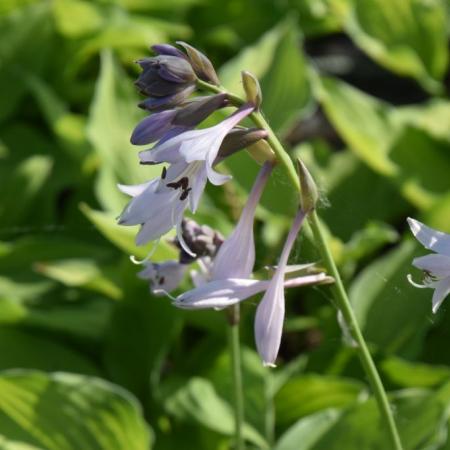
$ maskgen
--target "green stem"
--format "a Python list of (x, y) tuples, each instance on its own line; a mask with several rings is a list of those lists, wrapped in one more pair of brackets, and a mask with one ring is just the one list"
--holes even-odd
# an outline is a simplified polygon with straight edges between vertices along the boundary
[(245, 447), (243, 435), (244, 413), (243, 391), (243, 387), (241, 369), (240, 343), (239, 334), (240, 310), (239, 303), (230, 308), (230, 344), (232, 367), (232, 377), (233, 385), (235, 420), (235, 450), (244, 450)]
[[(403, 450), (400, 438), (383, 384), (358, 324), (346, 291), (335, 263), (318, 217), (316, 211), (311, 211), (310, 216), (310, 223), (316, 243), (321, 254), (328, 273), (336, 279), (333, 289), (334, 297), (348, 327), (357, 345), (356, 349), (377, 401), (380, 413), (385, 421), (394, 450)], [(255, 111), (249, 116), (258, 127), (266, 129), (269, 134), (267, 140), (271, 146), (279, 162), (284, 168), (293, 187), (300, 192), (300, 183), (294, 164), (268, 123), (259, 111)], [(222, 87), (214, 86), (204, 82), (200, 82), (198, 87), (218, 93), (222, 92), (227, 93), (230, 102), (237, 107), (246, 102), (236, 95), (228, 92)]]

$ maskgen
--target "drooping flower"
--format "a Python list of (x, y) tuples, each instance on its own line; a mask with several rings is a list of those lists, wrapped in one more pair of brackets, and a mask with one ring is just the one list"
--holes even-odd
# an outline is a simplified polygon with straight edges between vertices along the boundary
[(253, 271), (255, 260), (255, 248), (253, 227), (255, 212), (263, 190), (273, 167), (271, 163), (267, 162), (262, 167), (257, 177), (250, 193), (246, 204), (241, 214), (239, 221), (231, 235), (222, 244), (214, 261), (211, 279), (216, 280), (231, 278), (249, 278)]
[(141, 163), (154, 164), (163, 162), (174, 163), (182, 159), (187, 163), (199, 162), (203, 162), (205, 167), (206, 173), (209, 180), (212, 184), (220, 185), (229, 180), (229, 176), (222, 175), (214, 171), (213, 167), (219, 152), (222, 143), (227, 134), (242, 120), (253, 111), (254, 107), (251, 105), (244, 105), (230, 116), (218, 124), (212, 127), (187, 131), (154, 146), (151, 150), (147, 150), (140, 153)]
[(165, 295), (176, 289), (181, 282), (187, 269), (186, 264), (181, 264), (177, 261), (166, 261), (162, 263), (154, 263), (148, 261), (144, 262), (145, 268), (138, 273), (139, 278), (149, 280), (150, 284), (150, 291), (155, 295)]
[(413, 259), (412, 264), (423, 271), (425, 276), (422, 284), (415, 283), (409, 274), (408, 279), (415, 287), (424, 288), (430, 288), (434, 289), (432, 300), (432, 312), (436, 313), (441, 304), (450, 292), (450, 235), (433, 229), (414, 219), (408, 218), (407, 220), (411, 230), (416, 239), (427, 249), (431, 250), (435, 253)]
[(305, 217), (305, 212), (300, 210), (295, 219), (290, 230), (282, 251), (277, 268), (263, 297), (257, 308), (255, 319), (255, 339), (257, 348), (265, 366), (274, 366), (280, 345), (285, 313), (284, 276), (287, 266), (289, 256), (298, 233)]

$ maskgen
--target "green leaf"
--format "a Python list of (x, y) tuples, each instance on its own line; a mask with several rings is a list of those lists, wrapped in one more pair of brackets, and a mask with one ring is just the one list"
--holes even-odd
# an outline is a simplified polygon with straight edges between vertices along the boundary
[(285, 432), (280, 438), (276, 445), (274, 450), (311, 450), (320, 439), (339, 419), (341, 415), (340, 411), (333, 409), (329, 409), (324, 411), (319, 412), (300, 420)]
[(308, 79), (308, 68), (304, 57), (299, 47), (300, 34), (293, 20), (286, 20), (268, 32), (254, 45), (245, 49), (237, 56), (229, 61), (221, 68), (219, 75), (222, 82), (229, 90), (234, 91), (242, 90), (242, 85), (240, 74), (242, 70), (248, 70), (260, 80), (263, 93), (262, 109), (272, 127), (278, 131), (285, 129), (307, 104), (310, 99), (310, 89)]
[(347, 31), (353, 40), (366, 52), (379, 63), (401, 75), (406, 75), (414, 77), (426, 88), (432, 91), (438, 91), (442, 88), (439, 83), (442, 79), (446, 70), (448, 61), (447, 38), (447, 18), (445, 1), (439, 0), (424, 1), (420, 0), (353, 0), (347, 19), (346, 26)]
[(394, 383), (403, 387), (432, 387), (441, 384), (450, 378), (450, 368), (443, 366), (435, 366), (428, 364), (407, 361), (394, 356), (382, 361), (381, 368), (385, 375)]
[(46, 1), (17, 10), (6, 16), (0, 16), (0, 86), (7, 87), (7, 101), (0, 102), (0, 121), (4, 120), (15, 111), (26, 92), (26, 86), (23, 80), (23, 71), (25, 70), (29, 73), (41, 73), (51, 50), (52, 24), (49, 15), (49, 5)]
[[(113, 216), (103, 212), (90, 209), (87, 205), (83, 204), (79, 207), (85, 215), (106, 238), (129, 255), (133, 255), (139, 258), (145, 258), (150, 252), (154, 250), (152, 257), (152, 261), (162, 261), (177, 257), (177, 252), (174, 246), (170, 245), (164, 238), (158, 243), (151, 244), (141, 247), (135, 244), (136, 227), (128, 227), (117, 224)], [(156, 249), (153, 248), (156, 244)]]
[(77, 351), (64, 344), (59, 342), (32, 332), (12, 327), (6, 327), (2, 326), (0, 329), (0, 370), (19, 368), (33, 369), (51, 372), (52, 371), (65, 371), (89, 375), (98, 375), (99, 371), (93, 362)]
[(24, 217), (33, 201), (49, 177), (51, 173), (53, 162), (51, 157), (44, 155), (33, 155), (21, 162), (8, 179), (4, 180), (0, 189), (3, 201), (0, 207), (0, 216), (3, 226), (8, 225), (17, 224)]
[(431, 291), (412, 287), (407, 280), (407, 274), (412, 272), (411, 262), (416, 255), (417, 245), (410, 240), (405, 242), (395, 249), (373, 262), (361, 272), (350, 287), (349, 294), (359, 323), (364, 335), (368, 341), (376, 344), (386, 352), (411, 352), (416, 353), (421, 344), (425, 332), (430, 325), (427, 317), (431, 312)]
[[(204, 379), (195, 377), (191, 379), (182, 387), (164, 401), (166, 410), (180, 420), (197, 423), (214, 431), (228, 436), (232, 436), (234, 432), (234, 416), (231, 406), (217, 394), (210, 382)], [(245, 438), (262, 448), (267, 449), (268, 447), (264, 439), (254, 428), (245, 423), (243, 429), (243, 434)]]
[(365, 386), (361, 383), (355, 380), (334, 377), (321, 375), (308, 374), (291, 378), (280, 390), (276, 396), (275, 402), (277, 421), (280, 424), (287, 425), (295, 422), (298, 418), (312, 414), (316, 412), (330, 408), (347, 406), (356, 402), (365, 393)]
[(99, 174), (96, 184), (97, 195), (103, 207), (112, 211), (117, 215), (121, 210), (125, 202), (126, 197), (118, 190), (116, 183), (132, 184), (141, 183), (160, 174), (162, 168), (155, 166), (140, 166), (136, 146), (132, 146), (129, 140), (132, 131), (141, 116), (137, 107), (137, 97), (134, 92), (133, 84), (125, 75), (115, 61), (111, 52), (105, 51), (101, 55), (101, 69), (90, 111), (89, 121), (87, 128), (88, 137), (98, 156)]
[(22, 370), (18, 371), (3, 372), (0, 377), (0, 428), (2, 435), (9, 439), (45, 448), (47, 450), (78, 450), (82, 448), (86, 450), (122, 450), (126, 448), (132, 450), (148, 450), (151, 442), (149, 430), (141, 414), (139, 406), (134, 398), (123, 389), (99, 379), (66, 373), (46, 374), (40, 372)]
[(123, 294), (120, 288), (113, 280), (113, 274), (108, 275), (93, 261), (89, 259), (68, 259), (59, 261), (45, 262), (39, 262), (35, 264), (35, 269), (40, 273), (48, 277), (58, 281), (68, 286), (75, 287), (81, 287), (102, 293), (105, 295), (114, 299), (120, 299)]

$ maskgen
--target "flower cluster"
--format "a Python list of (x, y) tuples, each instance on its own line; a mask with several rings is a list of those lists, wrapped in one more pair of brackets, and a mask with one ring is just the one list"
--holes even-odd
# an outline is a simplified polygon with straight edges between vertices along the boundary
[[(195, 48), (180, 42), (186, 53), (168, 45), (159, 45), (152, 47), (158, 56), (137, 61), (143, 70), (136, 83), (141, 93), (148, 97), (139, 105), (151, 114), (138, 124), (131, 137), (131, 143), (138, 145), (155, 145), (139, 153), (140, 164), (163, 164), (161, 176), (141, 185), (118, 187), (132, 198), (119, 217), (119, 223), (123, 225), (142, 225), (135, 241), (140, 245), (159, 238), (175, 227), (177, 231), (176, 243), (180, 250), (180, 260), (157, 264), (147, 261), (139, 276), (150, 281), (153, 294), (168, 294), (178, 287), (186, 272), (189, 264), (195, 262), (200, 270), (190, 272), (195, 288), (172, 299), (175, 306), (186, 309), (214, 308), (219, 309), (228, 307), (261, 292), (266, 292), (257, 308), (255, 322), (255, 337), (257, 348), (265, 365), (274, 365), (280, 344), (284, 319), (284, 288), (332, 281), (324, 273), (311, 271), (311, 265), (290, 267), (288, 263), (289, 255), (306, 214), (313, 206), (310, 199), (307, 206), (300, 209), (294, 221), (281, 254), (278, 265), (271, 280), (259, 280), (252, 277), (255, 263), (255, 248), (253, 226), (256, 209), (274, 164), (270, 148), (264, 139), (269, 135), (265, 129), (239, 127), (240, 122), (260, 106), (262, 97), (257, 80), (247, 72), (243, 72), (243, 82), (248, 100), (222, 121), (212, 127), (200, 128), (202, 122), (217, 110), (230, 105), (227, 94), (221, 90), (218, 77), (210, 61)], [(183, 218), (186, 209), (196, 212), (207, 181), (217, 186), (226, 182), (232, 177), (216, 172), (215, 166), (235, 151), (259, 143), (265, 162), (260, 170), (236, 228), (226, 240), (214, 230)], [(205, 82), (215, 87), (213, 95), (193, 96)], [(295, 274), (299, 269), (309, 271), (304, 275)]]

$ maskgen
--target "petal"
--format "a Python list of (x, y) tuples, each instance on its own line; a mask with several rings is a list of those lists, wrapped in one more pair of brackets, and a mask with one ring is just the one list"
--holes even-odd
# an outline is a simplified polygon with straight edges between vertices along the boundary
[(136, 127), (133, 132), (130, 140), (133, 145), (145, 145), (156, 141), (162, 138), (167, 131), (171, 128), (173, 120), (176, 114), (176, 110), (168, 110), (155, 113), (150, 116), (143, 119)]
[(237, 303), (265, 290), (270, 282), (265, 281), (246, 279), (227, 279), (225, 280), (217, 280), (204, 284), (181, 295), (175, 300), (174, 305), (181, 308), (188, 309), (223, 308)]
[(192, 185), (192, 190), (189, 196), (190, 206), (191, 212), (195, 213), (198, 207), (199, 202), (205, 188), (207, 180), (206, 166), (203, 163), (198, 170), (195, 176), (193, 176), (191, 181)]
[(426, 248), (435, 252), (450, 256), (450, 235), (433, 229), (418, 221), (409, 217), (407, 220), (412, 232), (417, 240)]
[(412, 264), (416, 267), (440, 278), (450, 276), (450, 257), (445, 255), (437, 254), (430, 254), (425, 256), (416, 258), (413, 260)]
[(432, 299), (432, 310), (435, 314), (443, 301), (447, 296), (450, 292), (450, 277), (448, 277), (436, 283), (434, 293)]
[(281, 271), (273, 277), (267, 290), (257, 309), (255, 319), (255, 338), (257, 349), (265, 366), (274, 366), (280, 346), (285, 312), (284, 285)]
[(141, 194), (152, 184), (155, 189), (157, 185), (157, 179), (154, 179), (142, 184), (134, 185), (125, 185), (119, 184), (117, 185), (120, 191), (132, 197), (135, 197)]

